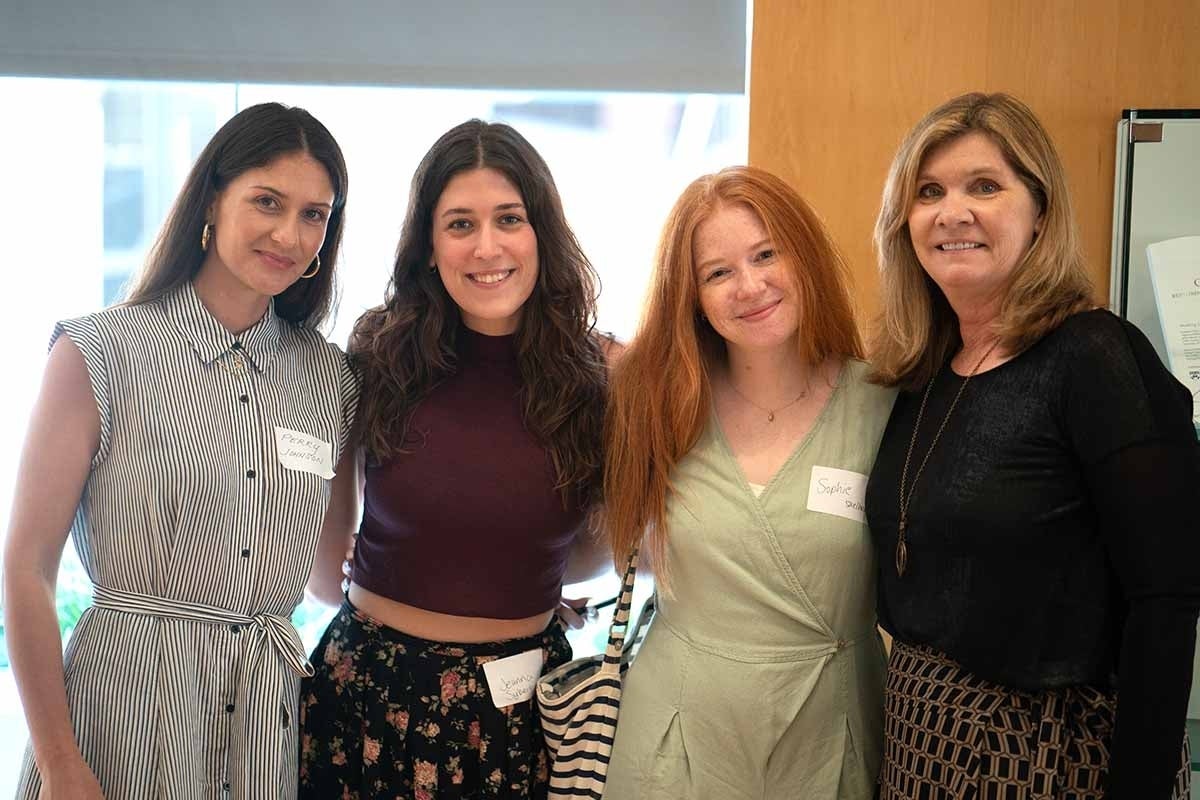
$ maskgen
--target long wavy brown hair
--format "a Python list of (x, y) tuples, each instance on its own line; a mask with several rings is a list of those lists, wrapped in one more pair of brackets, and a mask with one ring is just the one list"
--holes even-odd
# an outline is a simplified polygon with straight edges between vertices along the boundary
[(789, 185), (767, 171), (751, 167), (732, 167), (698, 179), (687, 187), (668, 216), (658, 249), (649, 297), (636, 337), (614, 368), (605, 433), (604, 523), (611, 538), (615, 562), (619, 564), (646, 535), (643, 548), (654, 570), (657, 585), (669, 591), (666, 515), (672, 470), (696, 443), (710, 419), (712, 371), (726, 356), (725, 340), (700, 316), (694, 242), (699, 225), (723, 207), (743, 205), (759, 217), (793, 279), (800, 306), (797, 355), (812, 366), (830, 357), (861, 357), (863, 348), (854, 320), (846, 264), (817, 215)]
[(546, 163), (528, 141), (511, 126), (474, 119), (448, 130), (429, 150), (415, 172), (393, 271), (383, 304), (364, 313), (353, 328), (349, 351), (364, 381), (360, 404), (361, 440), (370, 459), (378, 464), (404, 452), (413, 409), (438, 383), (457, 370), (456, 339), (462, 314), (436, 274), (430, 271), (434, 209), (446, 185), (458, 173), (479, 168), (495, 169), (519, 190), (537, 240), (539, 269), (535, 286), (523, 309), (516, 335), (525, 425), (550, 452), (564, 502), (590, 505), (598, 499), (601, 479), (601, 444), (607, 376), (603, 354), (594, 330), (598, 278), (566, 221), (558, 192)]

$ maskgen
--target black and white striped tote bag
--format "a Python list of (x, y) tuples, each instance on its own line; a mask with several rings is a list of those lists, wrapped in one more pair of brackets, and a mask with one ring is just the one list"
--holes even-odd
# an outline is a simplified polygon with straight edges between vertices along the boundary
[(543, 675), (537, 682), (536, 691), (545, 738), (551, 757), (549, 797), (553, 800), (588, 798), (599, 800), (602, 795), (616, 728), (623, 676), (642, 638), (645, 628), (654, 612), (654, 595), (647, 599), (631, 632), (628, 628), (638, 553), (636, 548), (630, 557), (616, 608), (605, 653), (573, 660)]

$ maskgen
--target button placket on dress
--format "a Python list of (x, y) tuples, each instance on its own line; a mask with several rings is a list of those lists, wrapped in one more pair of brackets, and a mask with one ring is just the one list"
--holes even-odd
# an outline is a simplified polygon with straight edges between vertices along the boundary
[[(304, 557), (316, 545), (323, 509), (295, 489), (312, 490), (313, 482), (282, 475), (275, 446), (275, 423), (313, 416), (312, 430), (327, 430), (332, 441), (345, 436), (346, 396), (355, 397), (344, 360), (314, 333), (288, 326), (271, 310), (244, 334), (244, 347), (234, 350), (235, 337), (209, 312), (190, 283), (154, 302), (111, 309), (57, 325), (55, 336), (69, 335), (84, 355), (101, 418), (102, 458), (96, 459), (72, 531), (95, 586), (89, 636), (78, 636), (65, 656), (76, 680), (65, 685), (72, 709), (105, 737), (81, 737), (81, 751), (116, 795), (182, 800), (226, 796), (233, 800), (285, 800), (295, 794), (288, 786), (297, 733), (291, 716), (297, 679), (312, 674), (303, 643), (289, 621), (292, 604), (304, 587)], [(40, 776), (31, 750), (26, 752), (18, 791), (26, 795)], [(154, 659), (130, 658), (130, 648), (146, 648)], [(290, 391), (295, 377), (309, 390)], [(340, 386), (338, 395), (311, 389)]]
[(252, 607), (256, 586), (255, 556), (257, 548), (254, 535), (258, 522), (257, 510), (260, 506), (263, 442), (262, 419), (260, 403), (254, 388), (255, 367), (246, 356), (242, 343), (236, 342), (232, 345), (230, 355), (242, 364), (242, 370), (232, 372), (233, 424), (240, 462), (230, 466), (238, 472), (237, 526), (231, 533), (228, 544), (234, 551), (232, 560), (239, 575), (238, 588), (238, 606), (245, 609)]
[[(254, 597), (257, 590), (254, 534), (257, 524), (256, 510), (260, 504), (260, 460), (262, 449), (261, 415), (257, 394), (254, 389), (255, 369), (240, 342), (235, 342), (224, 356), (233, 368), (229, 369), (232, 423), (238, 461), (229, 466), (235, 473), (237, 504), (235, 527), (229, 533), (226, 545), (234, 551), (231, 560), (238, 577), (235, 590), (237, 599), (235, 607), (244, 610), (252, 610)], [(241, 681), (233, 679), (226, 695), (228, 699), (223, 709), (227, 721), (226, 738), (226, 753), (233, 753), (237, 725), (244, 724), (243, 713), (248, 698), (238, 697), (237, 686)], [(232, 791), (232, 776), (227, 773), (222, 787), (227, 795)], [(230, 632), (240, 634), (242, 629), (234, 624)], [(238, 642), (241, 647), (251, 646), (248, 640)]]

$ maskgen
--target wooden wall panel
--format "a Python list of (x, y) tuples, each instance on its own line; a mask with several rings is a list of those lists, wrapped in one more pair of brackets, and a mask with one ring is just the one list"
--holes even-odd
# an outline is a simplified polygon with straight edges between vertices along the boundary
[(864, 321), (877, 311), (875, 263), (870, 236), (886, 171), (902, 134), (928, 110), (949, 97), (971, 90), (1011, 92), (1029, 104), (1048, 128), (1066, 165), (1084, 244), (1098, 290), (1105, 299), (1108, 289), (1116, 121), (1125, 107), (1200, 107), (1200, 0), (1085, 0), (978, 0), (969, 4), (944, 0), (755, 0), (750, 75), (750, 163), (775, 171), (795, 185), (825, 219), (851, 262)]

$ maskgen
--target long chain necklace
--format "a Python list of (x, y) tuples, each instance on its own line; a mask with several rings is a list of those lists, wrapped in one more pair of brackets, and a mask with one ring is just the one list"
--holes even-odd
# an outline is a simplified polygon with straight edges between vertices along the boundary
[(781, 412), (795, 404), (808, 395), (810, 387), (807, 385), (795, 398), (783, 405), (773, 410), (761, 406), (751, 400), (738, 390), (731, 377), (728, 382), (733, 391), (746, 402), (755, 408), (766, 413), (768, 423), (773, 422), (777, 413)]
[(978, 360), (970, 373), (964, 378), (916, 472), (910, 485), (906, 488), (909, 467), (919, 430), (936, 376), (930, 379), (921, 402), (904, 463), (900, 485), (899, 502), (899, 523), (898, 538), (895, 555), (895, 564), (898, 576), (902, 577), (906, 571), (908, 560), (908, 550), (906, 542), (906, 534), (908, 511), (917, 483), (953, 412), (967, 385), (999, 343), (998, 338)]

